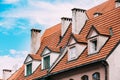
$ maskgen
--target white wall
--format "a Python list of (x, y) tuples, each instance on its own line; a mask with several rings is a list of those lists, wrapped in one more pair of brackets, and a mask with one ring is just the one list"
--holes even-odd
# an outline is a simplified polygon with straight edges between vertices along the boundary
[(95, 37), (94, 37), (88, 40), (88, 54), (93, 54), (90, 49), (93, 48), (91, 46), (91, 42), (89, 41), (96, 39), (97, 39), (97, 49), (94, 53), (100, 52), (98, 51), (104, 46), (107, 41), (109, 37), (104, 36), (100, 35)]
[(76, 44), (69, 46), (68, 51), (68, 61), (73, 60), (73, 59), (71, 59), (70, 55), (71, 57), (70, 51), (70, 47), (76, 46), (74, 48), (76, 51), (75, 50), (76, 54), (75, 52), (76, 57), (74, 59), (76, 59), (80, 56), (87, 46), (88, 45), (82, 44)]
[(25, 64), (25, 74), (24, 72), (25, 76), (27, 75), (26, 72), (27, 68), (26, 70), (27, 67), (26, 66), (31, 63), (32, 63), (32, 74), (34, 72), (41, 63), (41, 61), (34, 60), (30, 59), (32, 58), (28, 56), (27, 60), (28, 60)]
[(104, 45), (107, 41), (109, 37), (104, 36), (100, 35), (98, 38), (98, 50), (100, 50)]
[(117, 47), (107, 59), (107, 61), (109, 65), (109, 70), (108, 68), (109, 72), (109, 76), (108, 74), (109, 80), (120, 80), (120, 43)]
[(32, 73), (36, 70), (41, 63), (41, 61), (33, 60), (32, 65)]
[(55, 52), (51, 53), (50, 58), (50, 65), (51, 67), (56, 60), (60, 54), (61, 53), (53, 53)]
[(60, 54), (61, 53), (57, 53), (53, 52), (51, 53), (50, 53), (42, 57), (42, 66), (41, 64), (43, 70), (44, 68), (44, 63), (43, 65), (44, 60), (43, 62), (44, 57), (49, 56), (50, 56), (50, 68), (56, 60)]

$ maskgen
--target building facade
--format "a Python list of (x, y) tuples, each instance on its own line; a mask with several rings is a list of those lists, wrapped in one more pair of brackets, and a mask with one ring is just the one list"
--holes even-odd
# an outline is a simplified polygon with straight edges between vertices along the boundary
[(72, 9), (72, 18), (62, 17), (61, 19), (61, 23), (58, 24), (47, 29), (46, 30), (43, 35), (40, 35), (40, 30), (36, 29), (32, 29), (31, 32), (32, 37), (31, 45), (31, 49), (32, 53), (27, 56), (22, 67), (17, 71), (10, 77), (9, 76), (8, 80), (120, 80), (120, 75), (119, 77), (120, 69), (120, 39), (120, 1), (118, 0), (109, 0), (105, 2), (88, 10), (81, 9), (75, 8)]

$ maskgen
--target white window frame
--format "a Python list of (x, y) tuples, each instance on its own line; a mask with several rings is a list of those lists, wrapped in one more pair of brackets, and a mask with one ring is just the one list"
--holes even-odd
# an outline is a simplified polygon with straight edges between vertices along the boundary
[[(88, 45), (89, 51), (88, 49), (89, 53), (88, 51), (89, 55), (92, 54), (99, 52), (98, 51), (98, 44), (99, 40), (98, 42), (98, 37), (94, 37), (96, 38), (91, 38), (93, 39), (88, 40)], [(94, 45), (93, 41), (97, 40), (97, 43), (96, 46), (97, 44), (96, 49), (95, 51), (95, 43)]]
[(31, 68), (32, 66), (32, 73), (30, 75), (33, 73), (33, 64), (31, 60), (30, 62), (26, 63), (25, 66), (25, 76), (29, 76), (27, 73), (27, 65), (32, 64)]
[(42, 56), (42, 70), (46, 69), (44, 67), (44, 58), (49, 56), (51, 58), (50, 54), (48, 52), (46, 55)]
[[(70, 46), (68, 49), (68, 61), (70, 61), (76, 59), (78, 54), (77, 55), (77, 50), (76, 46)], [(71, 52), (74, 52), (74, 55), (70, 55), (73, 53)], [(75, 49), (75, 51), (71, 51), (73, 49)]]

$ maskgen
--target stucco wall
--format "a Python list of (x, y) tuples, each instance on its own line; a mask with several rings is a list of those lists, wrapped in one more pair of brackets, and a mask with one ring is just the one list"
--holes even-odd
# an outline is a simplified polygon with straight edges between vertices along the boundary
[(42, 58), (42, 69), (44, 69), (44, 65), (43, 63), (44, 61), (43, 62), (44, 57), (49, 56), (50, 56), (50, 65), (51, 67), (56, 60), (60, 54), (58, 53), (52, 52), (48, 54), (47, 54), (43, 57)]
[(109, 73), (108, 78), (109, 76), (109, 80), (120, 80), (120, 43), (111, 54), (108, 58), (107, 61), (109, 65), (109, 70), (108, 68)]
[(72, 70), (62, 73), (55, 75), (52, 77), (52, 80), (67, 80), (72, 79), (77, 80), (81, 80), (81, 77), (84, 75), (88, 75), (89, 79), (90, 80), (94, 80), (92, 78), (92, 74), (96, 72), (99, 72), (100, 74), (100, 80), (105, 80), (105, 71), (103, 66), (102, 65), (101, 63), (100, 65), (98, 64), (94, 65), (88, 66), (81, 68)]

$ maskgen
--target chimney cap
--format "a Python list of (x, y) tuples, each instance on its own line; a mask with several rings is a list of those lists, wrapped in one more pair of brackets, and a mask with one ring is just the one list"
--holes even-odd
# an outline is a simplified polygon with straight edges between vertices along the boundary
[(8, 72), (11, 72), (12, 70), (7, 69), (3, 69), (3, 73), (4, 71)]
[(87, 10), (78, 8), (73, 8), (72, 11), (81, 11), (85, 12)]
[(61, 20), (67, 20), (72, 21), (72, 18), (62, 17)]
[(31, 31), (40, 32), (42, 31), (39, 29), (32, 28)]

